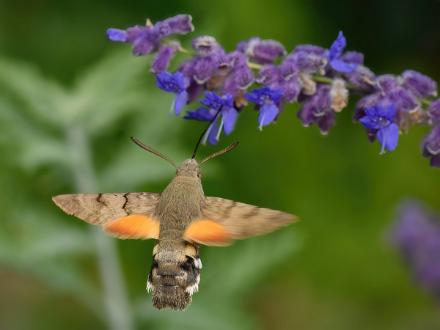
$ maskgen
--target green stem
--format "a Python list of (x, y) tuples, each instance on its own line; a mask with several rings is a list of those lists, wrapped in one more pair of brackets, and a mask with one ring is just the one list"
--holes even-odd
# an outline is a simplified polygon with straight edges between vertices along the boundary
[[(108, 328), (114, 330), (129, 330), (134, 329), (134, 322), (129, 303), (121, 269), (118, 259), (117, 252), (114, 240), (104, 235), (100, 229), (95, 227), (91, 227), (90, 231), (96, 243), (96, 250), (100, 274), (103, 285), (104, 295), (104, 301), (107, 313)], [(91, 158), (88, 138), (80, 126), (75, 126), (67, 128), (67, 142), (72, 154), (72, 162), (71, 167), (76, 191), (81, 192), (94, 192), (98, 191), (98, 185)]]

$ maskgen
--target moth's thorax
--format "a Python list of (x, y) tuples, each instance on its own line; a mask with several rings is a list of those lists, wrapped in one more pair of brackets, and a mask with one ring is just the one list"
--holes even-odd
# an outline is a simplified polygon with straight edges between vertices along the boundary
[(192, 244), (182, 241), (165, 240), (159, 242), (155, 247), (153, 251), (153, 261), (147, 282), (147, 290), (152, 291), (154, 306), (159, 309), (168, 308), (183, 310), (190, 303), (193, 293), (197, 292), (200, 279), (200, 270), (202, 265), (199, 257), (198, 248)]
[(161, 198), (158, 204), (155, 212), (158, 219), (160, 219), (160, 230), (159, 239), (181, 239), (185, 229), (192, 221), (201, 217), (201, 206), (204, 199), (204, 195), (200, 179), (195, 177), (176, 175), (162, 193)]

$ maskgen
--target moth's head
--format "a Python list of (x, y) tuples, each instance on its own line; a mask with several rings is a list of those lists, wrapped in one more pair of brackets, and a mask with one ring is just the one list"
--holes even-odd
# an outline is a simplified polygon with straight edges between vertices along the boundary
[(180, 176), (195, 177), (201, 178), (200, 166), (196, 160), (191, 158), (184, 161), (177, 169), (176, 174)]
[[(202, 264), (198, 254), (198, 250), (194, 245), (185, 242), (163, 243), (158, 243), (153, 250), (153, 259), (151, 268), (147, 282), (147, 290), (152, 292), (153, 305), (158, 309), (169, 308), (177, 310), (184, 310), (191, 302), (193, 293), (197, 292), (200, 279), (200, 271)], [(171, 243), (173, 246), (166, 245)]]

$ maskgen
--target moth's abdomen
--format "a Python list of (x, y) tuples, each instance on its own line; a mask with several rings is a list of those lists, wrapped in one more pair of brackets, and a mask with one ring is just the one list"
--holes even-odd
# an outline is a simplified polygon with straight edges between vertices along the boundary
[(169, 308), (179, 310), (185, 309), (191, 301), (193, 293), (197, 292), (200, 279), (201, 262), (198, 256), (198, 252), (196, 248), (190, 244), (186, 246), (182, 245), (183, 249), (176, 248), (175, 250), (169, 249), (171, 246), (162, 247), (160, 242), (154, 256), (151, 270), (148, 277), (147, 286), (147, 290), (152, 292), (153, 296), (153, 304), (157, 309)]

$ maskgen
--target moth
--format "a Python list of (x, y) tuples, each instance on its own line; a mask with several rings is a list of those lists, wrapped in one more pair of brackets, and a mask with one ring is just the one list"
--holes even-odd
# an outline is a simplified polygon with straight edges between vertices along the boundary
[(298, 219), (294, 215), (274, 210), (263, 208), (218, 197), (205, 197), (202, 187), (200, 165), (235, 148), (238, 142), (209, 156), (198, 163), (195, 159), (195, 150), (192, 158), (185, 160), (179, 167), (167, 157), (136, 139), (131, 138), (137, 145), (167, 161), (176, 168), (176, 174), (162, 193), (137, 192), (121, 193), (92, 193), (66, 194), (53, 197), (54, 203), (66, 213), (92, 224), (101, 226), (106, 233), (121, 239), (154, 239), (158, 240), (153, 249), (153, 259), (146, 286), (148, 291), (152, 293), (152, 302), (157, 309), (168, 308), (183, 311), (191, 302), (192, 296), (198, 289), (202, 264), (199, 253), (199, 245), (216, 246), (227, 246), (234, 240), (265, 234), (291, 223)]

